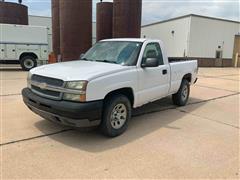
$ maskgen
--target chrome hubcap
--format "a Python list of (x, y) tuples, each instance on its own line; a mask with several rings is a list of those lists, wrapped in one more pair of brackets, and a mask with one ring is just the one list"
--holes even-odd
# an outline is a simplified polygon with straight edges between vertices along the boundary
[(188, 98), (188, 87), (186, 86), (184, 86), (182, 93), (182, 99), (185, 100)]
[(24, 62), (24, 66), (27, 68), (32, 68), (34, 66), (34, 62), (30, 59), (26, 59)]
[(113, 109), (111, 115), (111, 124), (114, 129), (118, 129), (122, 127), (125, 123), (127, 118), (127, 109), (125, 105), (123, 104), (117, 104)]

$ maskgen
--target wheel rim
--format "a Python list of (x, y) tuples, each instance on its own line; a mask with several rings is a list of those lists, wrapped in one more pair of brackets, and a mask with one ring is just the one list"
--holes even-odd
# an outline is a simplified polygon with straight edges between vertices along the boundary
[(188, 87), (186, 84), (183, 88), (182, 93), (182, 98), (184, 101), (187, 100), (188, 96), (188, 91), (189, 93)]
[(24, 62), (24, 66), (29, 69), (33, 68), (34, 67), (34, 63), (33, 60), (29, 59), (26, 59)]
[(119, 129), (125, 124), (127, 117), (127, 109), (125, 105), (123, 104), (117, 104), (113, 109), (111, 115), (111, 124), (114, 129)]

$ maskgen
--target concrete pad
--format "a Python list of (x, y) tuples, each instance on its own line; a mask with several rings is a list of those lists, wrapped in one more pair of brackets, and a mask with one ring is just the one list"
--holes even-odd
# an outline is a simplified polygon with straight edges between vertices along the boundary
[(208, 100), (221, 97), (231, 95), (236, 93), (226, 90), (222, 90), (209, 87), (202, 87), (197, 84), (192, 86), (191, 87), (190, 95), (189, 99), (189, 102), (187, 103), (191, 104), (194, 103)]
[(240, 81), (240, 76), (238, 75), (232, 75), (218, 76), (208, 76), (200, 75), (197, 77), (204, 78), (209, 78), (216, 79), (214, 78), (218, 79), (229, 80), (236, 81)]
[(231, 80), (240, 81), (240, 75), (232, 75), (230, 76), (224, 76), (223, 78), (227, 80)]
[(4, 96), (8, 95), (12, 95), (21, 94), (22, 89), (26, 87), (27, 87), (27, 83), (26, 79), (17, 79), (15, 80), (1, 80), (0, 95), (4, 95)]
[(0, 69), (0, 80), (25, 80), (27, 77), (28, 72), (20, 70), (12, 69), (14, 70), (9, 70), (7, 71), (8, 70), (1, 71)]
[(221, 77), (225, 76), (240, 75), (240, 69), (238, 68), (199, 68), (199, 70), (198, 74), (201, 75), (208, 76)]
[(240, 116), (239, 118), (240, 112), (240, 107), (239, 103), (240, 95), (236, 95), (228, 97), (217, 99), (213, 101), (207, 103), (203, 106), (199, 106), (199, 104), (191, 105), (179, 108), (178, 108), (194, 115), (203, 117), (207, 119), (212, 120), (226, 124), (234, 127), (239, 128), (239, 124)]
[(198, 86), (214, 88), (216, 89), (229, 91), (236, 92), (240, 92), (240, 85), (239, 81), (233, 81), (221, 79), (213, 78), (215, 79), (211, 78), (199, 78), (199, 79), (196, 85)]
[[(4, 105), (3, 121), (4, 133), (3, 143), (11, 142), (12, 141), (16, 141), (20, 139), (24, 139), (30, 137), (37, 136), (54, 132), (64, 129), (64, 127), (52, 123), (47, 121), (44, 121), (45, 126), (46, 130), (44, 133), (39, 132), (34, 126), (34, 124), (39, 122), (43, 120), (42, 118), (37, 115), (33, 113), (26, 107), (22, 101), (21, 95), (17, 96), (6, 96), (2, 97), (2, 101)], [(224, 96), (232, 94), (232, 92), (209, 88), (195, 86), (191, 86), (191, 92), (189, 102), (190, 104)], [(138, 116), (144, 114), (165, 110), (171, 108), (175, 108), (172, 102), (171, 96), (160, 100), (146, 105), (142, 107), (135, 110), (133, 114), (134, 116)], [(5, 84), (3, 94), (20, 93), (21, 89), (25, 87), (26, 79), (22, 80), (3, 80), (4, 84)], [(24, 132), (23, 129), (27, 129)]]
[[(0, 96), (0, 100), (2, 108), (1, 117), (2, 143), (13, 142), (0, 147), (2, 152), (2, 170), (3, 179), (12, 178), (21, 179), (32, 178), (52, 178), (56, 179), (69, 178), (153, 178), (220, 178), (239, 179), (239, 95), (233, 95), (239, 83), (225, 78), (235, 79), (239, 74), (239, 69), (229, 68), (200, 68), (200, 75), (199, 82), (192, 88), (188, 106), (179, 108), (173, 106), (170, 97), (157, 101), (138, 109), (135, 116), (129, 124), (128, 132), (114, 139), (105, 138), (95, 130), (88, 132), (70, 130), (54, 135), (48, 135), (66, 128), (47, 121), (32, 113), (23, 103), (20, 95)], [(20, 93), (21, 89), (26, 86), (27, 72), (12, 70), (4, 71), (0, 68), (1, 81), (5, 95), (11, 93)], [(213, 101), (214, 97), (219, 99)], [(24, 140), (20, 142), (11, 141)]]
[[(3, 178), (38, 178), (42, 179), (47, 178), (53, 178), (57, 179), (64, 178), (155, 178), (237, 178), (237, 174), (239, 169), (238, 160), (238, 129), (218, 123), (214, 121), (207, 121), (202, 118), (182, 113), (177, 110), (168, 110), (166, 111), (138, 117), (133, 119), (130, 124), (127, 132), (121, 136), (114, 139), (108, 139), (96, 133), (84, 133), (77, 131), (72, 131), (52, 136), (2, 147), (3, 153)], [(37, 128), (42, 126), (36, 123)]]
[[(39, 131), (39, 129), (34, 126), (35, 123), (42, 120), (42, 118), (35, 114), (30, 111), (25, 105), (22, 100), (22, 97), (19, 95), (15, 96), (10, 96), (0, 97), (0, 101), (3, 105), (2, 120), (2, 133), (3, 137), (1, 138), (2, 142), (0, 142), (1, 144), (9, 142), (36, 136), (43, 135), (43, 132)], [(42, 125), (45, 129), (45, 133), (50, 133), (65, 129), (67, 128), (47, 121), (43, 121)]]

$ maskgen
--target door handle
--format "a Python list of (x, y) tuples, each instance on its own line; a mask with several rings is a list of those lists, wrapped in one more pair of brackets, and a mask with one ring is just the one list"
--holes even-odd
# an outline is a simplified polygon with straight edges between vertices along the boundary
[(167, 74), (167, 70), (166, 69), (162, 71), (163, 76), (164, 75)]

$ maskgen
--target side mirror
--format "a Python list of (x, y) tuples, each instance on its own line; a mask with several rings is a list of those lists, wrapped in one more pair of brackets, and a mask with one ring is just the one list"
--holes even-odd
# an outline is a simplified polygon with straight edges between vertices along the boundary
[(158, 67), (159, 66), (159, 62), (157, 58), (148, 58), (144, 61), (146, 62), (143, 62), (142, 66), (143, 68), (152, 67)]
[(83, 58), (85, 54), (83, 52), (80, 56), (80, 60), (81, 59)]

